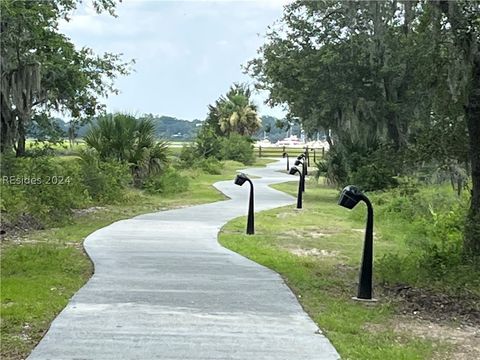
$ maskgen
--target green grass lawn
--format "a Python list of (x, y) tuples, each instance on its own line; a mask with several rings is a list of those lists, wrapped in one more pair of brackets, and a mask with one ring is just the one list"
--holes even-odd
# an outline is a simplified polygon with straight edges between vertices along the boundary
[[(353, 301), (351, 297), (356, 295), (359, 264), (363, 245), (364, 215), (366, 211), (363, 205), (350, 211), (337, 205), (338, 191), (326, 187), (309, 184), (304, 200), (304, 210), (295, 210), (294, 205), (259, 213), (256, 217), (256, 236), (248, 236), (244, 234), (245, 218), (238, 218), (228, 223), (222, 230), (218, 238), (222, 245), (278, 272), (295, 293), (302, 305), (338, 350), (343, 359), (366, 359), (370, 360), (399, 359), (428, 359), (435, 355), (447, 352), (451, 347), (437, 341), (420, 338), (408, 331), (399, 331), (397, 325), (398, 319), (392, 304), (388, 300), (380, 298), (378, 302), (372, 305)], [(375, 254), (377, 258), (387, 253), (404, 251), (405, 246), (399, 237), (388, 237), (381, 222), (377, 222), (375, 230)], [(277, 189), (296, 195), (297, 183), (275, 185)]]
[[(372, 306), (354, 302), (350, 298), (355, 295), (362, 246), (365, 210), (363, 205), (349, 211), (336, 205), (339, 191), (308, 183), (303, 210), (297, 211), (293, 205), (260, 213), (256, 216), (256, 236), (244, 236), (245, 218), (236, 219), (226, 225), (218, 238), (223, 245), (280, 273), (295, 293), (305, 309), (333, 343), (344, 359), (427, 359), (434, 356), (446, 360), (453, 346), (435, 340), (416, 336), (407, 326), (399, 327), (399, 320), (394, 304), (384, 298), (379, 290), (380, 301)], [(245, 166), (228, 160), (219, 175), (211, 175), (195, 170), (184, 171), (190, 178), (190, 191), (173, 195), (150, 195), (130, 189), (125, 204), (104, 206), (95, 212), (78, 216), (67, 226), (31, 232), (20, 238), (1, 243), (1, 268), (1, 359), (23, 359), (39, 341), (53, 319), (65, 306), (70, 298), (92, 275), (92, 264), (83, 251), (82, 242), (92, 232), (113, 222), (143, 213), (165, 210), (177, 207), (223, 200), (225, 197), (211, 186), (217, 181), (234, 179), (235, 171)], [(405, 253), (406, 223), (379, 218), (375, 222), (375, 259), (390, 253)], [(297, 182), (275, 185), (280, 190), (296, 195)], [(264, 166), (270, 160), (258, 159), (255, 165)], [(478, 282), (473, 281), (472, 290)]]
[[(84, 238), (94, 231), (116, 221), (144, 213), (170, 209), (181, 206), (191, 205), (224, 200), (225, 196), (213, 188), (212, 184), (218, 181), (233, 179), (237, 169), (245, 168), (243, 164), (231, 161), (226, 161), (220, 175), (212, 175), (197, 171), (189, 172), (190, 180), (190, 188), (188, 192), (172, 195), (147, 195), (141, 191), (129, 190), (126, 204), (105, 206), (95, 212), (76, 217), (71, 223), (61, 227), (46, 230), (30, 232), (20, 238), (2, 242), (1, 253), (1, 346), (0, 358), (5, 359), (24, 359), (41, 338), (52, 320), (66, 305), (73, 294), (88, 280), (92, 273), (92, 264), (84, 252), (82, 245)], [(263, 166), (271, 161), (260, 159), (253, 166)]]

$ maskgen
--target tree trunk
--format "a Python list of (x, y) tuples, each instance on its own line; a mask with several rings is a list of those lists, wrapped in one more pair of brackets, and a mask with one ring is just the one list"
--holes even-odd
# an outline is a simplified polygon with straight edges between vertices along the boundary
[(11, 131), (11, 123), (10, 114), (6, 113), (5, 114), (2, 110), (1, 117), (0, 142), (0, 152), (3, 153), (11, 149), (13, 141)]
[(0, 147), (1, 153), (12, 150), (16, 137), (16, 128), (15, 119), (16, 115), (15, 112), (10, 109), (5, 98), (2, 92), (1, 99), (1, 116), (0, 143)]
[(17, 139), (16, 156), (18, 157), (25, 156), (26, 151), (26, 137), (25, 122), (19, 116), (18, 121), (18, 135)]
[(465, 231), (465, 244), (464, 242), (465, 252), (469, 255), (480, 256), (480, 56), (479, 54), (474, 62), (472, 76), (472, 87), (468, 101), (468, 105), (465, 108), (469, 138), (472, 182), (471, 199), (470, 208)]

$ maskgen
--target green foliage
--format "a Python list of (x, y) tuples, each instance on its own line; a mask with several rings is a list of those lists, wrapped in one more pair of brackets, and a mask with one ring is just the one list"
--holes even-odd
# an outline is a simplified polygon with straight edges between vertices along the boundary
[(223, 160), (232, 160), (240, 162), (244, 164), (252, 164), (254, 160), (254, 153), (252, 141), (250, 139), (235, 133), (233, 133), (226, 137), (221, 138), (221, 148), (219, 156)]
[(200, 130), (194, 143), (195, 152), (198, 156), (202, 158), (212, 157), (218, 157), (219, 152), (220, 154), (221, 145), (219, 137), (215, 132), (214, 128), (206, 124)]
[(87, 145), (96, 150), (100, 159), (104, 161), (113, 159), (114, 160), (128, 163), (131, 169), (135, 186), (141, 187), (144, 181), (148, 176), (160, 173), (168, 162), (168, 151), (166, 142), (157, 142), (155, 138), (155, 128), (153, 122), (149, 119), (144, 119), (138, 120), (133, 116), (122, 114), (115, 114), (100, 118), (87, 134), (84, 139)]
[(380, 167), (375, 163), (370, 164), (359, 167), (356, 171), (353, 171), (349, 177), (349, 182), (358, 186), (365, 191), (370, 191), (374, 190), (385, 189), (397, 186), (398, 182), (393, 176), (392, 171), (385, 168)]
[(51, 157), (38, 157), (33, 159), (29, 158), (15, 161), (14, 165), (10, 164), (8, 169), (2, 169), (2, 194), (1, 205), (4, 221), (14, 225), (26, 217), (30, 217), (31, 221), (42, 224), (57, 223), (69, 218), (72, 209), (83, 207), (91, 201), (85, 185), (82, 180), (79, 163), (71, 162), (60, 163)]
[(331, 148), (328, 152), (326, 156), (326, 174), (328, 182), (337, 186), (341, 186), (347, 183), (348, 174), (346, 162), (342, 153), (336, 148)]
[(217, 159), (213, 157), (209, 157), (209, 158), (199, 160), (195, 165), (197, 167), (207, 174), (215, 175), (219, 175), (221, 174), (224, 167), (223, 163)]
[(463, 255), (463, 235), (468, 202), (466, 196), (459, 198), (444, 186), (435, 191), (431, 188), (417, 187), (408, 184), (405, 192), (405, 185), (401, 185), (398, 189), (380, 194), (371, 196), (376, 207), (377, 217), (383, 221), (402, 224), (401, 230), (408, 250), (402, 254), (394, 253), (385, 255), (377, 261), (377, 269), (380, 279), (387, 283), (408, 283), (428, 286), (428, 281), (449, 283), (457, 289), (466, 285), (462, 281), (471, 281), (468, 276), (457, 276), (464, 273), (466, 264)]
[(93, 150), (87, 150), (82, 153), (82, 157), (66, 161), (53, 157), (41, 156), (33, 158), (14, 158), (2, 156), (2, 178), (0, 208), (2, 212), (2, 221), (12, 226), (29, 227), (41, 227), (61, 223), (71, 218), (72, 209), (82, 208), (94, 204), (109, 204), (123, 201), (126, 188), (131, 181), (131, 175), (128, 165), (114, 160), (102, 161)]
[[(252, 164), (254, 160), (254, 153), (252, 141), (250, 138), (241, 135), (237, 133), (231, 133), (228, 137), (218, 136), (212, 127), (206, 123), (199, 132), (193, 146), (184, 146), (180, 154), (180, 159), (183, 167), (190, 167), (195, 166), (203, 169), (209, 173), (217, 171), (213, 169), (221, 164), (217, 160), (231, 160), (240, 162), (244, 164)], [(216, 162), (209, 159), (216, 159)]]
[(118, 203), (123, 201), (126, 187), (131, 183), (131, 174), (127, 164), (116, 160), (101, 160), (95, 151), (87, 149), (81, 152), (81, 172), (83, 181), (92, 200), (99, 204)]
[(388, 148), (379, 144), (376, 139), (372, 142), (364, 144), (357, 141), (334, 145), (327, 154), (325, 162), (320, 162), (317, 166), (319, 170), (327, 179), (328, 183), (332, 184), (338, 187), (342, 187), (348, 184), (353, 184), (359, 187), (365, 191), (380, 190), (394, 187), (398, 185), (398, 181), (394, 177), (395, 173), (396, 161), (391, 159), (389, 155)]
[[(23, 1), (4, 0), (0, 2), (2, 17), (1, 55), (2, 59), (1, 80), (2, 114), (1, 151), (10, 150), (16, 145), (17, 155), (24, 155), (26, 132), (34, 115), (49, 113), (49, 108), (64, 111), (75, 117), (91, 116), (104, 108), (98, 100), (116, 92), (113, 83), (116, 76), (128, 74), (130, 64), (122, 62), (120, 55), (108, 53), (97, 55), (89, 48), (77, 49), (68, 37), (58, 32), (60, 22), (70, 17), (81, 1), (75, 0)], [(96, 2), (95, 10), (99, 13), (103, 11), (113, 14), (115, 1), (101, 0)], [(53, 123), (49, 121), (35, 122), (42, 130), (49, 130)]]
[(318, 182), (320, 177), (328, 178), (327, 177), (328, 171), (327, 162), (324, 160), (320, 160), (315, 163), (316, 171), (314, 175), (315, 176), (315, 180)]
[(412, 175), (421, 163), (428, 162), (443, 170), (448, 169), (459, 193), (466, 182), (461, 174), (469, 172), (472, 178), (471, 220), (466, 228), (465, 242), (469, 252), (480, 255), (480, 241), (474, 226), (480, 213), (480, 150), (480, 127), (478, 111), (480, 100), (480, 49), (478, 45), (480, 36), (480, 3), (476, 1), (432, 1), (416, 2), (388, 0), (384, 1), (297, 1), (285, 6), (282, 19), (273, 26), (259, 52), (259, 57), (249, 62), (247, 70), (257, 81), (256, 87), (269, 92), (268, 103), (272, 105), (286, 104), (289, 110), (287, 118), (298, 121), (307, 132), (322, 129), (327, 132), (330, 145), (339, 150), (328, 161), (327, 179), (338, 186), (347, 182), (355, 182), (366, 189), (381, 189), (395, 186), (394, 175)]
[(150, 194), (175, 194), (184, 192), (188, 190), (189, 185), (189, 181), (188, 177), (181, 175), (178, 171), (171, 167), (164, 172), (160, 175), (155, 175), (151, 176), (146, 180), (145, 185), (145, 191)]
[(197, 161), (198, 157), (196, 150), (196, 147), (191, 145), (184, 145), (181, 149), (179, 156), (180, 164), (181, 167), (183, 167), (187, 168), (193, 166), (193, 164)]
[(257, 113), (257, 106), (251, 100), (251, 91), (247, 85), (243, 84), (234, 84), (229, 90), (226, 95), (219, 98), (214, 105), (209, 105), (209, 113), (206, 120), (206, 124), (218, 135), (228, 135), (233, 133), (237, 133), (241, 135), (252, 135), (256, 133), (261, 126), (261, 120)]

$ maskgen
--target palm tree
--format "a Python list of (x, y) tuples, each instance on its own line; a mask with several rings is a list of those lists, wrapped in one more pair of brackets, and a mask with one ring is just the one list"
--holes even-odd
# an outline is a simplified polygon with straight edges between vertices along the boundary
[(138, 120), (133, 116), (122, 114), (115, 114), (113, 115), (108, 115), (99, 119), (96, 125), (92, 126), (84, 138), (87, 145), (96, 150), (100, 159), (105, 160), (113, 159), (119, 161), (128, 163), (132, 172), (135, 186), (141, 186), (144, 179), (148, 176), (161, 172), (168, 162), (167, 155), (167, 142), (163, 141), (157, 142), (155, 136), (155, 124), (149, 119), (144, 119)]
[(252, 135), (257, 132), (261, 125), (261, 121), (258, 115), (256, 105), (250, 100), (251, 92), (247, 85), (241, 84), (234, 84), (230, 89), (227, 94), (216, 101), (215, 105), (209, 107), (210, 111), (209, 116), (210, 122), (216, 122), (221, 133), (227, 135), (234, 132), (243, 135)]

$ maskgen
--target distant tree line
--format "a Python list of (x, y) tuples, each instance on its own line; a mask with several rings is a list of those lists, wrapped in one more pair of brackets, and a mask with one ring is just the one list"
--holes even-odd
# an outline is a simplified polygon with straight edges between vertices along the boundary
[[(60, 118), (45, 118), (42, 116), (35, 116), (30, 123), (26, 131), (27, 138), (43, 141), (50, 141), (54, 142), (69, 138), (73, 140), (83, 138), (91, 127), (97, 124), (97, 116), (81, 123), (75, 121), (71, 122), (66, 122)], [(194, 139), (204, 122), (196, 119), (191, 121), (189, 120), (178, 119), (174, 117), (149, 114), (144, 114), (138, 119), (148, 119), (155, 125), (155, 138), (173, 141), (190, 141)], [(275, 142), (286, 137), (289, 131), (283, 121), (277, 118), (270, 116), (260, 116), (261, 128), (251, 137), (255, 139), (261, 139), (266, 138), (273, 142)], [(300, 128), (298, 124), (293, 124), (291, 130), (293, 134), (300, 134)]]

